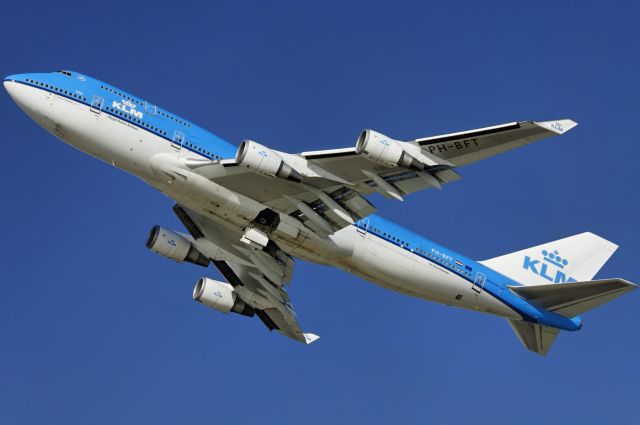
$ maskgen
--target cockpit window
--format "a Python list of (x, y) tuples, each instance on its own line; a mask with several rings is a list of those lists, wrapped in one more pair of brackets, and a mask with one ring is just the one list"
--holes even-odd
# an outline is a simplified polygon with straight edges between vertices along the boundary
[(63, 74), (67, 76), (71, 76), (72, 75), (69, 71), (63, 70), (59, 71), (58, 72)]

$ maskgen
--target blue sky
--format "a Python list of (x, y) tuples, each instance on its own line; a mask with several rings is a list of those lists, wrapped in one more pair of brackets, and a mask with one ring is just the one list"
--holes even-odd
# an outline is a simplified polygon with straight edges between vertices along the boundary
[[(248, 423), (307, 424), (348, 423), (568, 423), (630, 423), (637, 413), (640, 343), (637, 337), (638, 293), (633, 293), (586, 315), (583, 331), (561, 335), (546, 359), (525, 351), (503, 319), (433, 304), (392, 293), (330, 268), (298, 262), (291, 291), (303, 327), (321, 334), (321, 340), (308, 348), (265, 330), (258, 320), (222, 315), (192, 302), (191, 290), (202, 269), (170, 262), (144, 249), (146, 233), (154, 223), (180, 228), (171, 211), (172, 202), (136, 179), (60, 143), (31, 122), (4, 93), (0, 98), (4, 136), (1, 219), (5, 241), (0, 248), (0, 423), (164, 424), (241, 421)], [(597, 2), (537, 2), (527, 5), (493, 2), (330, 2), (310, 5), (299, 2), (181, 2), (162, 7), (142, 2), (23, 2), (3, 4), (0, 32), (4, 41), (0, 70), (3, 75), (68, 68), (89, 74), (154, 102), (197, 123), (235, 144), (247, 137), (288, 152), (351, 146), (362, 128), (374, 128), (400, 140), (520, 120), (540, 120), (569, 117), (581, 123), (573, 132), (460, 170), (464, 178), (440, 191), (416, 194), (402, 204), (374, 198), (382, 215), (472, 258), (482, 259), (589, 230), (622, 246), (599, 275), (639, 281), (637, 134), (639, 7), (633, 2), (604, 5)]]

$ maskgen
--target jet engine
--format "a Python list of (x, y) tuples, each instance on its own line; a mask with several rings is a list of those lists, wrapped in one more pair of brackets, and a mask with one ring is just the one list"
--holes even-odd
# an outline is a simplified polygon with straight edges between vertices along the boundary
[(357, 139), (356, 148), (356, 153), (363, 156), (377, 164), (394, 167), (399, 167), (419, 171), (423, 171), (426, 166), (407, 151), (412, 148), (407, 146), (407, 143), (395, 140), (375, 131), (367, 129), (363, 131)]
[(252, 307), (248, 305), (238, 297), (232, 285), (228, 283), (214, 280), (206, 277), (202, 277), (197, 282), (193, 291), (193, 299), (196, 301), (223, 313), (233, 312), (247, 316), (253, 316), (255, 311)]
[(147, 248), (160, 255), (178, 262), (188, 262), (205, 267), (209, 265), (209, 258), (196, 249), (196, 247), (186, 238), (179, 234), (157, 225), (155, 225), (151, 230), (148, 236), (146, 243)]
[(244, 140), (239, 147), (236, 156), (236, 163), (263, 174), (298, 182), (302, 180), (303, 176), (286, 163), (278, 153), (254, 141), (248, 140)]

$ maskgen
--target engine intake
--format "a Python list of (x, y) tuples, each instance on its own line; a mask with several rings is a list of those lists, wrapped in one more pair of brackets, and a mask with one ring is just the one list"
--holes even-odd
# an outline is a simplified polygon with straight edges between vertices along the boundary
[(197, 282), (193, 291), (193, 299), (196, 301), (223, 313), (233, 312), (250, 317), (255, 314), (255, 310), (239, 298), (232, 285), (228, 283), (214, 280), (206, 277), (202, 277)]
[(380, 133), (367, 129), (362, 132), (358, 138), (356, 144), (356, 153), (365, 157), (375, 163), (387, 166), (404, 168), (416, 171), (424, 171), (425, 165), (409, 153), (405, 142), (401, 142), (390, 138)]
[(266, 175), (277, 177), (297, 182), (302, 182), (303, 176), (284, 161), (278, 153), (254, 141), (248, 140), (244, 140), (240, 145), (236, 155), (236, 163), (242, 166), (245, 166), (253, 170)]
[(155, 225), (149, 233), (146, 243), (147, 248), (160, 255), (178, 262), (188, 262), (205, 267), (209, 265), (209, 258), (203, 254), (187, 239), (179, 234), (157, 225)]

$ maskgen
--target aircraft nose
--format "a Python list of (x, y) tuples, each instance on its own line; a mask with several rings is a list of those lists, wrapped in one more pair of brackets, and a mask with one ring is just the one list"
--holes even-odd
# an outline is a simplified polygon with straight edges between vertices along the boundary
[(3, 84), (5, 89), (10, 96), (15, 100), (15, 88), (16, 84), (15, 79), (13, 76), (9, 76), (4, 79)]
[(4, 88), (15, 103), (30, 117), (38, 122), (39, 122), (40, 117), (45, 115), (47, 106), (49, 105), (44, 97), (38, 95), (37, 90), (24, 84), (30, 76), (29, 74), (17, 74), (5, 77), (3, 81)]
[(3, 81), (4, 88), (12, 99), (20, 106), (19, 98), (20, 86), (19, 82), (24, 80), (23, 75), (16, 74), (14, 75), (10, 75), (5, 77)]

